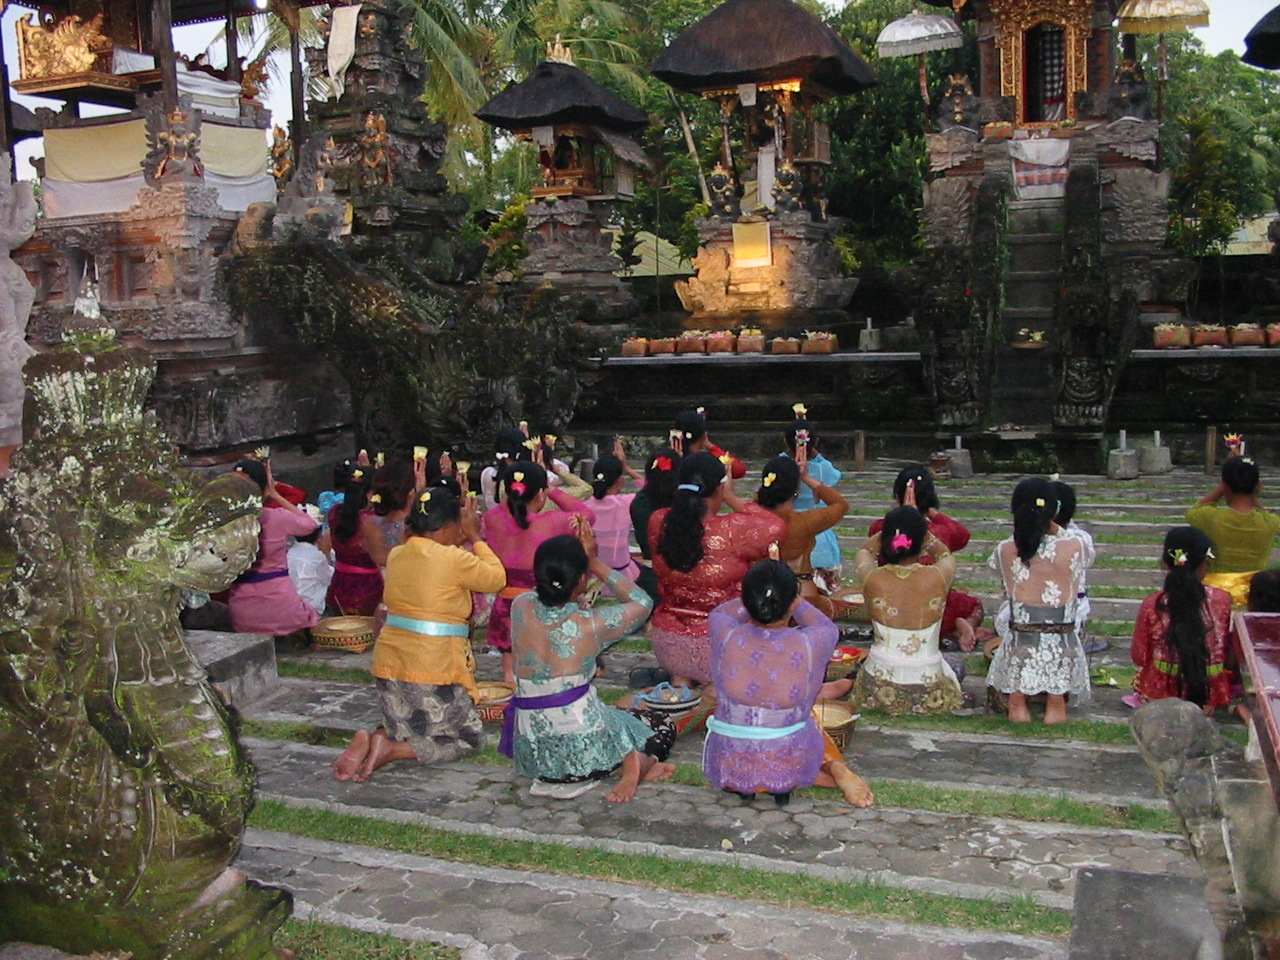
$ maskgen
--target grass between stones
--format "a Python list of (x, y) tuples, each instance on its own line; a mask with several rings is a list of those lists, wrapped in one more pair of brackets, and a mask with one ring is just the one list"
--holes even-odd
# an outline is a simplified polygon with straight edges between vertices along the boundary
[(368, 669), (361, 667), (339, 667), (323, 662), (311, 662), (292, 659), (280, 659), (277, 664), (278, 674), (283, 677), (368, 685), (374, 683), (374, 677)]
[(297, 809), (272, 801), (263, 801), (253, 810), (248, 821), (255, 827), (336, 842), (357, 844), (411, 854), (493, 867), (634, 884), (671, 891), (817, 909), (917, 923), (998, 930), (1035, 935), (1064, 936), (1070, 931), (1071, 917), (1067, 911), (1043, 907), (1023, 899), (1006, 902), (961, 899), (891, 888), (867, 881), (834, 882), (798, 875), (619, 854), (534, 841), (519, 841), (454, 833), (413, 824), (391, 823), (317, 810)]
[(359, 931), (321, 922), (290, 919), (284, 924), (274, 938), (276, 946), (292, 950), (306, 960), (417, 960), (456, 960), (462, 955), (458, 949), (425, 941), (412, 942), (385, 935)]
[[(1180, 826), (1169, 812), (1138, 807), (1092, 803), (1046, 794), (1023, 794), (941, 787), (895, 781), (871, 780), (879, 805), (921, 810), (945, 814), (963, 813), (987, 817), (1033, 822), (1053, 822), (1086, 827), (1104, 827), (1161, 832), (1177, 832)], [(241, 728), (244, 735), (265, 739), (276, 739), (335, 748), (346, 747), (350, 734), (297, 723), (245, 721)], [(673, 783), (711, 789), (698, 764), (677, 762)], [(490, 742), (481, 750), (462, 761), (498, 767), (510, 767), (511, 761), (499, 753)], [(827, 801), (839, 800), (835, 789), (807, 788), (796, 794)]]

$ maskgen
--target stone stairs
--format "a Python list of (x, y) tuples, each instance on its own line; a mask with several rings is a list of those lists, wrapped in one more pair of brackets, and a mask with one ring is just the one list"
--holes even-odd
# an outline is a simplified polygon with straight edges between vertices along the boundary
[[(611, 806), (600, 788), (570, 803), (531, 797), (523, 780), (492, 757), (429, 768), (393, 764), (365, 784), (339, 783), (330, 774), (337, 749), (262, 737), (247, 742), (259, 770), (259, 797), (300, 817), (322, 810), (348, 817), (352, 833), (318, 838), (251, 829), (239, 864), (252, 876), (294, 889), (302, 914), (367, 929), (454, 944), (469, 958), (785, 957), (855, 957), (871, 960), (1066, 957), (1062, 939), (862, 917), (846, 912), (758, 902), (767, 895), (730, 900), (533, 867), (516, 871), (468, 861), (468, 845), (522, 841), (564, 852), (565, 862), (609, 853), (659, 863), (796, 877), (796, 882), (832, 881), (962, 902), (1024, 903), (1053, 912), (1073, 909), (1078, 872), (1115, 870), (1187, 881), (1200, 875), (1183, 839), (1169, 830), (1087, 826), (1067, 815), (977, 814), (990, 799), (1075, 802), (1096, 810), (1166, 810), (1134, 745), (1114, 738), (1054, 739), (1037, 731), (975, 732), (946, 717), (924, 728), (863, 718), (846, 754), (852, 766), (900, 803), (854, 811), (823, 790), (798, 795), (787, 808), (743, 801), (688, 782), (645, 785), (631, 804)], [(1159, 586), (1158, 544), (1183, 511), (1214, 483), (1189, 470), (1130, 484), (1093, 477), (1063, 477), (1078, 488), (1080, 520), (1097, 536), (1099, 562), (1089, 576), (1095, 619), (1117, 634), (1094, 664), (1128, 664), (1127, 632), (1142, 592)], [(334, 732), (368, 729), (379, 721), (374, 686), (317, 677), (285, 677), (271, 693), (241, 704), (242, 714), (265, 730), (273, 724), (307, 725)], [(1007, 534), (1007, 497), (1018, 477), (986, 476), (938, 483), (943, 511), (963, 519), (975, 536), (960, 556), (960, 588), (969, 583), (996, 609), (986, 555)], [(840, 531), (848, 565), (871, 520), (887, 511), (897, 463), (879, 462), (840, 485), (855, 507)], [(378, 824), (453, 837), (449, 861), (350, 843)], [(1128, 721), (1119, 688), (1095, 688), (1092, 702), (1071, 704), (1083, 732)], [(632, 666), (654, 662), (641, 642), (607, 654), (602, 687), (622, 687)], [(367, 668), (371, 655), (281, 651), (282, 660), (326, 667)], [(672, 758), (686, 770), (700, 766), (701, 736), (682, 737)], [(912, 790), (952, 799), (924, 810)], [(970, 675), (965, 690), (981, 702), (986, 679)], [(479, 656), (481, 676), (497, 676), (498, 660)], [(750, 496), (760, 467), (756, 463), (737, 490)]]

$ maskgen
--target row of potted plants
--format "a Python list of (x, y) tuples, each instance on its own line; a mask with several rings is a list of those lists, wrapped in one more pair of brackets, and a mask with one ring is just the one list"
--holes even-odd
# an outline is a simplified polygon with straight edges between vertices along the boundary
[(1280, 323), (1271, 323), (1264, 328), (1259, 324), (1245, 323), (1229, 326), (1213, 324), (1197, 324), (1193, 326), (1174, 323), (1160, 323), (1153, 328), (1153, 339), (1155, 348), (1179, 348), (1209, 346), (1280, 346)]
[(838, 348), (838, 337), (834, 334), (822, 331), (805, 331), (803, 337), (778, 337), (767, 340), (760, 329), (745, 328), (735, 333), (731, 331), (685, 331), (679, 337), (657, 338), (632, 337), (622, 341), (621, 356), (641, 356), (670, 354), (765, 353), (767, 344), (770, 354), (815, 354), (834, 353)]

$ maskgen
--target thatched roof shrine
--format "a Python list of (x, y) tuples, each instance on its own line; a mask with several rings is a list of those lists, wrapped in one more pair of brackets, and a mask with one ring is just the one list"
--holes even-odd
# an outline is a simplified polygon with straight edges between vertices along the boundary
[(528, 78), (507, 88), (488, 101), (475, 115), (484, 122), (509, 130), (526, 130), (538, 126), (578, 123), (616, 132), (627, 132), (642, 129), (649, 124), (648, 117), (636, 107), (610, 92), (576, 66), (548, 59), (539, 64)]
[(850, 94), (878, 83), (873, 71), (835, 31), (791, 0), (728, 0), (676, 38), (656, 60), (650, 71), (672, 87), (693, 93), (742, 84), (796, 79), (812, 81), (834, 94)]

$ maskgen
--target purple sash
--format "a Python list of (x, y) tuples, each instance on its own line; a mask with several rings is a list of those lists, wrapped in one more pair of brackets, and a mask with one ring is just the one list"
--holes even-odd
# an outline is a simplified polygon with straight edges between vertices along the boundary
[(556, 693), (535, 697), (514, 697), (509, 701), (504, 710), (502, 731), (498, 748), (499, 752), (509, 758), (513, 757), (516, 710), (534, 710), (565, 706), (573, 703), (585, 696), (591, 688), (589, 683)]
[(244, 574), (235, 581), (236, 584), (245, 584), (262, 582), (282, 577), (288, 577), (288, 569), (266, 572), (253, 572)]

